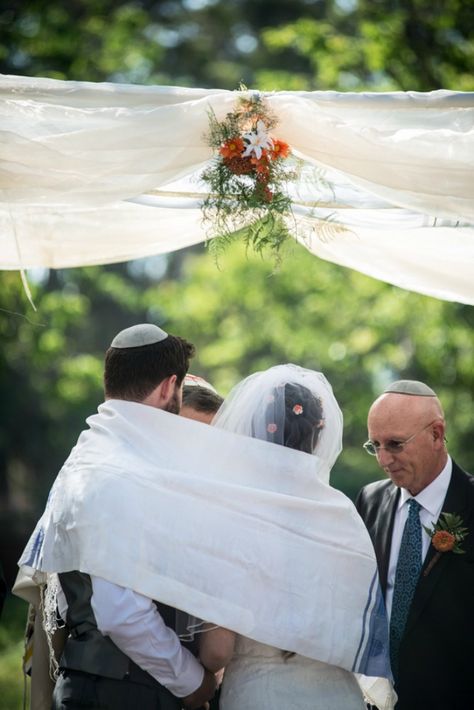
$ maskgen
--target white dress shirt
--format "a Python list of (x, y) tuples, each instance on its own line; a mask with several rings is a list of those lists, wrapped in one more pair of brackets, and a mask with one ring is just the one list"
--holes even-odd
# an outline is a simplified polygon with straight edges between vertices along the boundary
[[(439, 518), (451, 479), (452, 469), (452, 461), (449, 455), (446, 464), (438, 476), (414, 498), (420, 505), (420, 519), (421, 525), (430, 528)], [(402, 488), (395, 516), (391, 545), (386, 594), (386, 606), (388, 617), (390, 619), (396, 570), (401, 540), (409, 509), (408, 502), (413, 496), (406, 489)], [(431, 542), (431, 538), (422, 527), (422, 560), (424, 561)]]
[[(192, 693), (202, 684), (205, 670), (192, 653), (182, 646), (176, 633), (166, 625), (152, 600), (131, 590), (91, 575), (92, 590), (91, 603), (98, 629), (104, 636), (108, 636), (118, 648), (141, 668), (147, 672), (177, 697), (184, 697)], [(62, 618), (66, 619), (67, 603), (62, 589), (58, 595), (58, 609)]]

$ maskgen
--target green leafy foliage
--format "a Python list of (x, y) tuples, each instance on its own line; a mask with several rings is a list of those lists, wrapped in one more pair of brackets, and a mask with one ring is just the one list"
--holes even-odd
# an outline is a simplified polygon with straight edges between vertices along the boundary
[(8, 595), (5, 604), (0, 631), (0, 707), (4, 710), (23, 710), (23, 700), (24, 680), (22, 670), (22, 660), (24, 648), (22, 639), (26, 622), (27, 604), (18, 598)]
[[(309, 89), (376, 90), (411, 90), (428, 91), (442, 88), (468, 91), (474, 89), (474, 52), (473, 45), (474, 23), (474, 6), (470, 3), (423, 0), (397, 0), (391, 3), (371, 0), (359, 0), (348, 3), (336, 2), (325, 2), (319, 18), (312, 13), (305, 13), (296, 20), (276, 27), (269, 26), (262, 31), (262, 42), (274, 56), (295, 54), (306, 63), (304, 74)], [(288, 78), (282, 74), (282, 88)]]
[(31, 0), (27, 3), (9, 2), (0, 11), (0, 70), (4, 73), (35, 75), (64, 79), (206, 86), (233, 89), (242, 81), (251, 88), (266, 89), (417, 90), (424, 91), (442, 88), (472, 90), (474, 86), (474, 4), (457, 0), (354, 0), (348, 3), (335, 0), (241, 0), (237, 3), (224, 0), (138, 0), (69, 0), (67, 5), (56, 0)]

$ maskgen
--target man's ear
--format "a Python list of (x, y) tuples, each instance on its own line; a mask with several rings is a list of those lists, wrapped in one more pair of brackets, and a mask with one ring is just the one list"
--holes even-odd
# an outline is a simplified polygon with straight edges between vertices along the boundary
[(176, 388), (177, 376), (175, 373), (162, 381), (159, 386), (160, 390), (160, 397), (163, 403), (163, 404), (167, 404), (172, 397)]
[(445, 426), (443, 421), (438, 421), (433, 424), (432, 435), (433, 433), (433, 439), (437, 448), (439, 447), (442, 448), (444, 447), (445, 431)]
[(172, 397), (174, 392), (177, 379), (177, 375), (173, 374), (162, 381), (141, 403), (160, 409), (164, 409)]

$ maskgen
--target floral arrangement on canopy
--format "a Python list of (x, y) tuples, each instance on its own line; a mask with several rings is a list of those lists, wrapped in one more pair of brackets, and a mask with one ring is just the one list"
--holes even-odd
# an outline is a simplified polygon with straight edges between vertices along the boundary
[(210, 248), (217, 255), (231, 241), (241, 237), (247, 246), (252, 246), (257, 252), (261, 252), (268, 247), (277, 254), (284, 242), (291, 234), (287, 224), (288, 218), (292, 216), (291, 199), (286, 190), (287, 184), (298, 176), (299, 161), (292, 156), (290, 146), (271, 133), (277, 124), (277, 120), (259, 94), (238, 98), (234, 111), (228, 113), (223, 121), (218, 121), (213, 111), (209, 111), (210, 131), (207, 137), (209, 145), (216, 151), (211, 165), (201, 174), (201, 178), (210, 190), (202, 205), (204, 219), (209, 225)]

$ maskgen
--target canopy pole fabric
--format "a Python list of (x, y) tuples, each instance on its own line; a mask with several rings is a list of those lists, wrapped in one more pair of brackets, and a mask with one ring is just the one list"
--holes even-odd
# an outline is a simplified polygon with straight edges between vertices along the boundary
[[(219, 120), (234, 107), (238, 94), (230, 91), (57, 81), (52, 79), (0, 76), (0, 269), (24, 269), (36, 266), (59, 268), (114, 262), (171, 251), (205, 240), (209, 233), (199, 209), (206, 190), (198, 177), (213, 155), (204, 137), (208, 129), (208, 113), (211, 108)], [(301, 181), (288, 187), (293, 203), (297, 239), (318, 256), (407, 289), (448, 300), (474, 304), (474, 93), (438, 91), (429, 93), (401, 93), (275, 92), (262, 94), (279, 121), (273, 134), (291, 145), (294, 154), (306, 162)]]

